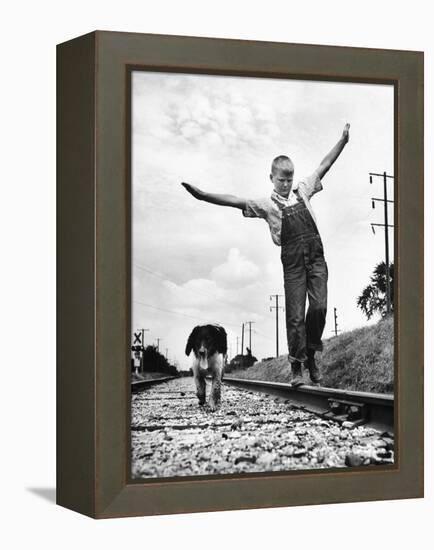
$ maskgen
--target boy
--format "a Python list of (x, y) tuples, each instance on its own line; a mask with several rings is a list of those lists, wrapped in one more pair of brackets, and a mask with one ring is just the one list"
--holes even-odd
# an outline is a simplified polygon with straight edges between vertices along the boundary
[[(316, 225), (316, 221), (309, 201), (314, 194), (322, 189), (321, 180), (339, 156), (349, 139), (349, 124), (346, 124), (341, 137), (337, 143), (325, 157), (311, 176), (293, 185), (294, 165), (289, 157), (281, 155), (275, 158), (272, 163), (270, 178), (274, 188), (271, 197), (255, 200), (243, 199), (232, 195), (208, 193), (186, 183), (181, 183), (195, 198), (218, 205), (234, 207), (242, 210), (244, 216), (263, 218), (267, 221), (274, 244), (281, 247), (281, 258), (284, 276), (286, 323), (288, 347), (288, 358), (291, 365), (293, 387), (302, 384), (302, 373), (301, 368), (303, 364), (308, 368), (312, 382), (319, 385), (322, 377), (315, 361), (315, 353), (322, 350), (322, 335), (325, 324), (327, 305), (327, 287), (328, 271), (321, 239)], [(309, 301), (309, 307), (305, 318), (306, 294)]]

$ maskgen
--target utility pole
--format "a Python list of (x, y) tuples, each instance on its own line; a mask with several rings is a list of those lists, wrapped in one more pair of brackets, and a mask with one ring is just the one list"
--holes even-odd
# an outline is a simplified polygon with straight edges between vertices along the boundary
[(254, 321), (248, 321), (244, 323), (249, 325), (249, 344), (250, 352), (252, 353), (251, 335), (251, 326)]
[(168, 358), (168, 348), (165, 348), (165, 357), (167, 361)]
[(159, 347), (160, 341), (163, 339), (161, 338), (156, 338), (157, 344), (157, 350), (159, 353)]
[(372, 208), (375, 209), (375, 203), (376, 201), (384, 203), (384, 224), (371, 223), (371, 227), (374, 234), (375, 234), (375, 226), (379, 226), (384, 227), (385, 237), (385, 264), (386, 294), (386, 310), (388, 315), (391, 311), (391, 295), (390, 282), (389, 259), (389, 227), (393, 227), (395, 226), (388, 223), (388, 203), (394, 203), (394, 201), (387, 198), (387, 178), (394, 179), (394, 176), (388, 175), (385, 171), (381, 174), (375, 173), (369, 173), (370, 178), (370, 182), (372, 185), (372, 176), (383, 177), (384, 199), (372, 197)]
[(244, 353), (244, 323), (242, 323), (242, 329), (241, 346), (241, 354), (243, 357)]
[(149, 329), (142, 329), (142, 336), (143, 348), (145, 344), (144, 343), (144, 332), (148, 332), (151, 330)]
[(238, 355), (239, 345), (239, 338), (237, 335), (236, 340), (236, 355)]
[(335, 306), (334, 309), (334, 332), (336, 337), (340, 331), (339, 329), (338, 331), (337, 316), (337, 310)]
[(278, 313), (279, 309), (285, 310), (282, 306), (279, 306), (279, 297), (283, 297), (283, 295), (273, 294), (275, 295), (270, 295), (270, 302), (274, 297), (275, 301), (275, 306), (270, 306), (270, 313), (274, 308), (276, 311), (276, 357), (280, 356), (279, 355), (279, 322)]

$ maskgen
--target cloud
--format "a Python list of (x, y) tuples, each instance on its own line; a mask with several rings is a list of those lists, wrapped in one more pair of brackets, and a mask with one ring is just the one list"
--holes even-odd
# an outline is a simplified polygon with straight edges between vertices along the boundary
[(214, 279), (219, 283), (226, 287), (237, 286), (241, 286), (251, 284), (256, 281), (260, 271), (258, 267), (253, 262), (242, 256), (239, 250), (235, 248), (231, 248), (229, 252), (227, 260), (222, 264), (214, 268), (211, 273), (213, 279)]
[[(260, 153), (265, 146), (271, 146), (280, 135), (282, 122), (286, 130), (287, 125), (281, 111), (285, 112), (289, 105), (295, 105), (298, 91), (289, 90), (279, 81), (256, 79), (247, 80), (237, 77), (224, 77), (156, 74), (136, 72), (134, 76), (133, 97), (134, 135), (145, 137), (147, 143), (170, 148), (174, 142), (179, 148), (187, 150), (193, 146), (202, 151), (216, 147), (223, 148), (224, 154), (238, 156), (240, 152), (255, 150)], [(281, 105), (280, 109), (276, 109), (276, 105)]]

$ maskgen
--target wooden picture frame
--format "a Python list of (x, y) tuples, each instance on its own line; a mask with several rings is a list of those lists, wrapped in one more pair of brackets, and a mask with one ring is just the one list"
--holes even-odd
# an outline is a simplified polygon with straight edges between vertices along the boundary
[[(423, 497), (423, 53), (415, 52), (154, 35), (97, 31), (58, 45), (57, 109), (58, 117), (58, 316), (57, 405), (57, 504), (96, 518), (197, 512), (297, 505)], [(309, 471), (249, 476), (215, 476), (204, 479), (149, 480), (138, 483), (129, 479), (129, 428), (130, 380), (128, 375), (130, 331), (130, 126), (129, 115), (130, 73), (136, 67), (157, 71), (394, 84), (395, 90), (395, 231), (397, 315), (395, 321), (395, 419), (398, 459), (393, 468)]]

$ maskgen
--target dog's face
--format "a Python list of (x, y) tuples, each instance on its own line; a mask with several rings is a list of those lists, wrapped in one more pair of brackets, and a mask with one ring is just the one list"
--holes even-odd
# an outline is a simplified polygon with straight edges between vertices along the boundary
[(195, 327), (191, 333), (188, 339), (185, 352), (188, 357), (193, 349), (195, 355), (198, 359), (205, 360), (217, 353), (227, 354), (227, 335), (225, 329), (218, 325), (201, 325)]

